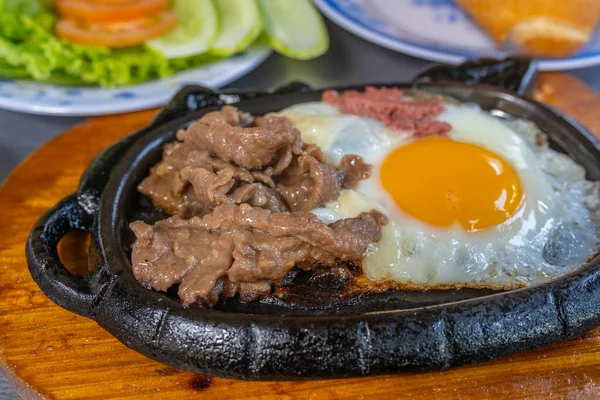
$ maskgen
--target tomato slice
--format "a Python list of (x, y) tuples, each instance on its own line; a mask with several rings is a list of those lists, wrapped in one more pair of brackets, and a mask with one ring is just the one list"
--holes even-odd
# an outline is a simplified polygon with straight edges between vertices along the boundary
[(56, 4), (58, 11), (62, 18), (69, 19), (76, 19), (88, 22), (107, 22), (138, 19), (156, 15), (169, 9), (169, 0), (57, 0)]
[(167, 11), (160, 13), (157, 17), (144, 18), (130, 21), (126, 21), (102, 24), (97, 23), (87, 24), (71, 19), (60, 19), (56, 25), (56, 32), (58, 37), (69, 42), (79, 44), (117, 48), (130, 47), (139, 45), (150, 39), (162, 36), (177, 26), (177, 19), (174, 13)]

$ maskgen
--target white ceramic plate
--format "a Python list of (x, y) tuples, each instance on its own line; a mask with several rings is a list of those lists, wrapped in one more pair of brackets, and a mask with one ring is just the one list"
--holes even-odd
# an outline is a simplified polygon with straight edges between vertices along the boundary
[(167, 78), (136, 85), (110, 89), (86, 87), (71, 87), (45, 84), (27, 81), (0, 80), (0, 108), (37, 114), (71, 116), (98, 115), (130, 112), (164, 105), (183, 86), (190, 84), (198, 84), (213, 88), (218, 88), (231, 82), (254, 69), (270, 55), (271, 51), (268, 47), (251, 47), (244, 52), (222, 61), (179, 73)]
[[(469, 59), (477, 59), (483, 57), (503, 58), (510, 55), (497, 47), (495, 43), (457, 6), (450, 0), (314, 0), (323, 13), (337, 24), (366, 40), (402, 53), (429, 60), (453, 64), (457, 64)], [(598, 29), (590, 41), (573, 57), (562, 59), (541, 59), (538, 67), (542, 70), (559, 70), (580, 68), (600, 64), (600, 29)], [(500, 0), (496, 6), (501, 7)]]

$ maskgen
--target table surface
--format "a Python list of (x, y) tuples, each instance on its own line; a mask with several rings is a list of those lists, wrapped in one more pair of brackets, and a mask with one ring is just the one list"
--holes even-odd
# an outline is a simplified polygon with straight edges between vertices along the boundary
[[(244, 77), (228, 86), (238, 88), (266, 88), (280, 85), (293, 80), (303, 81), (315, 87), (350, 84), (395, 82), (408, 80), (426, 66), (429, 62), (404, 55), (373, 45), (346, 32), (332, 24), (328, 24), (331, 37), (331, 48), (327, 54), (317, 59), (309, 61), (295, 61), (274, 54), (266, 62)], [(45, 142), (83, 120), (83, 118), (37, 116), (0, 110), (0, 183), (17, 164)], [(571, 72), (600, 92), (600, 66)], [(13, 400), (19, 398), (0, 374), (0, 400)]]

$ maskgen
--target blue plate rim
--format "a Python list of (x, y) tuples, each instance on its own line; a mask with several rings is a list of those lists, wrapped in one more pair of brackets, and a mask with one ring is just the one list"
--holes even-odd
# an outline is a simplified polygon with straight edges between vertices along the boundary
[[(313, 0), (318, 8), (331, 20), (345, 29), (368, 41), (372, 42), (384, 47), (416, 57), (429, 60), (454, 64), (458, 64), (470, 59), (476, 59), (483, 56), (477, 53), (459, 52), (448, 50), (444, 50), (404, 40), (373, 27), (356, 18), (346, 11), (337, 0)], [(539, 68), (546, 71), (583, 68), (600, 64), (600, 51), (588, 52), (561, 59), (539, 59)], [(499, 56), (505, 57), (510, 55), (497, 50)]]

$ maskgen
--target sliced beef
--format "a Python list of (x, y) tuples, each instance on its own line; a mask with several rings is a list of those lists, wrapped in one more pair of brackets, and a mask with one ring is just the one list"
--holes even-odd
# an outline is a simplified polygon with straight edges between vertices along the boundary
[[(251, 125), (255, 119), (248, 114), (238, 112), (234, 107), (224, 107), (220, 112), (209, 113), (186, 131), (180, 131), (177, 136), (184, 142), (176, 142), (165, 145), (162, 160), (152, 168), (149, 176), (138, 187), (139, 191), (151, 198), (153, 204), (164, 209), (171, 214), (178, 214), (186, 218), (196, 215), (204, 215), (216, 206), (225, 202), (259, 204), (277, 211), (289, 210), (279, 193), (274, 190), (268, 190), (262, 186), (275, 187), (272, 176), (279, 174), (291, 163), (294, 149), (300, 149), (299, 132), (292, 127), (285, 118), (256, 119), (263, 127), (251, 127), (233, 126), (233, 124)], [(245, 157), (258, 148), (269, 153), (263, 153), (263, 160), (267, 160), (264, 170), (250, 170), (227, 160), (215, 153), (214, 142), (220, 143), (219, 151), (221, 155), (235, 153), (234, 144), (246, 151), (241, 157)], [(263, 144), (275, 136), (283, 146), (269, 142), (272, 147), (269, 151)], [(197, 137), (202, 132), (210, 136), (205, 142)], [(248, 195), (249, 191), (256, 192), (254, 197)], [(265, 185), (248, 186), (255, 183), (261, 183)]]
[[(195, 195), (192, 187), (182, 180), (178, 171), (167, 171), (169, 172), (159, 174), (153, 171), (138, 187), (139, 192), (149, 197), (154, 205), (161, 208), (171, 214), (178, 214), (185, 218), (189, 218), (195, 215), (204, 215), (212, 209), (197, 199)], [(178, 188), (173, 190), (174, 186)]]
[(372, 165), (365, 163), (361, 156), (350, 154), (348, 154), (343, 156), (340, 162), (340, 171), (342, 176), (343, 186), (345, 188), (353, 188), (357, 186), (360, 181), (369, 178), (372, 172)]
[(259, 207), (279, 212), (286, 211), (289, 209), (283, 200), (280, 194), (274, 189), (260, 184), (256, 184), (257, 189), (253, 196), (245, 202), (255, 207)]
[(191, 183), (197, 199), (202, 203), (211, 208), (223, 203), (228, 202), (227, 194), (235, 184), (232, 171), (228, 169), (223, 169), (215, 173), (204, 168), (185, 167), (180, 173), (181, 177)]
[(303, 155), (298, 158), (297, 165), (287, 169), (282, 176), (281, 183), (277, 185), (277, 189), (288, 206), (291, 211), (308, 211), (321, 205), (329, 201), (337, 199), (341, 190), (339, 175), (337, 169), (332, 165), (319, 161), (314, 157), (310, 155)]
[(231, 203), (237, 204), (246, 203), (250, 204), (251, 206), (258, 207), (280, 212), (289, 210), (281, 196), (276, 190), (261, 183), (254, 183), (241, 185), (230, 194)]
[(165, 145), (162, 160), (152, 168), (149, 176), (139, 185), (138, 190), (151, 198), (152, 202), (174, 216), (151, 226), (139, 221), (130, 225), (137, 239), (133, 245), (132, 264), (135, 277), (143, 284), (160, 291), (165, 291), (175, 284), (179, 284), (179, 295), (185, 305), (189, 305), (199, 300), (212, 305), (220, 298), (239, 294), (240, 299), (249, 301), (270, 293), (272, 284), (280, 282), (292, 267), (300, 263), (306, 269), (360, 259), (369, 244), (379, 240), (380, 226), (386, 223), (385, 217), (374, 211), (327, 226), (308, 211), (338, 198), (342, 186), (350, 187), (370, 175), (370, 167), (357, 156), (344, 157), (339, 169), (327, 163), (319, 146), (301, 143), (300, 133), (286, 118), (271, 116), (255, 118), (228, 105), (220, 111), (207, 114), (188, 128), (177, 133), (178, 142)]
[(223, 204), (204, 217), (194, 217), (188, 220), (175, 216), (151, 226), (139, 221), (130, 225), (137, 238), (132, 250), (132, 269), (137, 280), (159, 291), (165, 291), (175, 284), (179, 284), (179, 295), (185, 305), (190, 305), (200, 299), (206, 302), (211, 302), (211, 293), (221, 278), (227, 277), (229, 297), (233, 289), (239, 290), (246, 285), (255, 285), (253, 290), (263, 293), (273, 283), (281, 280), (294, 265), (301, 263), (314, 263), (330, 265), (340, 261), (349, 261), (361, 258), (368, 245), (380, 239), (380, 226), (386, 222), (386, 218), (376, 211), (362, 214), (358, 217), (339, 221), (328, 226), (312, 214), (300, 212), (276, 212), (248, 205)]
[[(225, 203), (239, 204), (243, 202), (277, 211), (308, 211), (336, 198), (340, 193), (343, 174), (327, 162), (319, 146), (300, 142), (300, 132), (294, 128), (288, 119), (276, 116), (268, 116), (255, 118), (230, 106), (225, 106), (221, 111), (209, 113), (185, 130), (178, 132), (177, 136), (182, 142), (167, 144), (163, 152), (163, 158), (151, 171), (150, 176), (139, 185), (138, 190), (151, 198), (154, 204), (172, 214), (178, 214), (186, 218), (196, 215), (202, 216), (218, 205)], [(357, 179), (360, 174), (352, 174), (349, 179)], [(256, 196), (250, 196), (255, 190)], [(260, 186), (252, 185), (259, 182)]]
[[(286, 130), (275, 131), (267, 127), (244, 127), (233, 125), (225, 117), (224, 111), (216, 111), (206, 115), (187, 129), (178, 133), (178, 138), (184, 142), (189, 141), (197, 148), (204, 149), (226, 162), (232, 162), (243, 168), (250, 169), (260, 168), (271, 162), (278, 151), (297, 142), (300, 137), (295, 132)], [(231, 113), (234, 108), (226, 105), (227, 112)]]
[(434, 118), (443, 112), (444, 108), (440, 101), (424, 100), (411, 100), (403, 98), (404, 91), (397, 89), (366, 87), (364, 92), (348, 91), (341, 93), (331, 90), (325, 91), (322, 96), (323, 101), (338, 108), (344, 113), (373, 118), (380, 121), (392, 129), (404, 131), (417, 137), (422, 137), (447, 134), (452, 128), (448, 123), (434, 120)]
[[(363, 213), (360, 217), (342, 220), (328, 226), (318, 219), (316, 215), (306, 212), (273, 212), (269, 210), (250, 206), (246, 204), (238, 205), (224, 205), (217, 208), (211, 213), (201, 218), (194, 217), (189, 221), (201, 221), (202, 226), (209, 230), (229, 229), (233, 226), (242, 226), (254, 228), (268, 233), (276, 237), (293, 235), (336, 256), (343, 261), (349, 261), (360, 257), (370, 242), (379, 240), (379, 226), (387, 223), (386, 217), (376, 211), (369, 213)], [(357, 236), (348, 242), (338, 234), (336, 227), (345, 226), (341, 230), (348, 228), (349, 232)]]
[(287, 118), (278, 116), (270, 115), (258, 117), (254, 120), (254, 125), (261, 128), (265, 128), (272, 131), (276, 133), (290, 133), (296, 137), (296, 141), (292, 143), (294, 146), (294, 150), (295, 154), (300, 154), (301, 150), (301, 134), (293, 125)]

